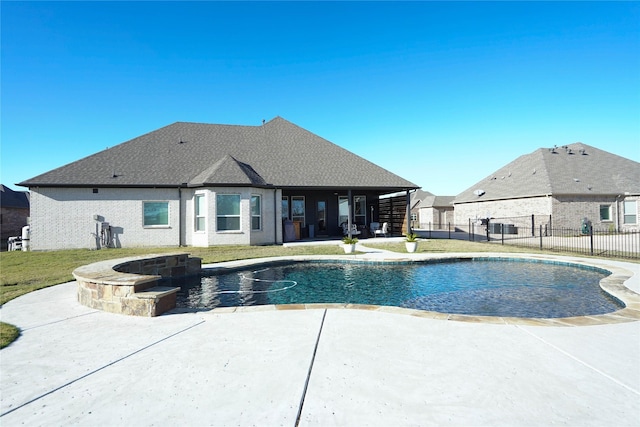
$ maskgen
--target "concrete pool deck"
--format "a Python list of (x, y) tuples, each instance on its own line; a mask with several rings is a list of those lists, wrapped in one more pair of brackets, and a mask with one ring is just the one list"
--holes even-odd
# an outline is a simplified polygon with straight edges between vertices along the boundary
[[(28, 425), (144, 426), (151, 425), (310, 425), (379, 425), (490, 426), (501, 425), (640, 426), (640, 321), (581, 326), (545, 326), (456, 321), (407, 315), (405, 310), (354, 310), (325, 307), (297, 310), (271, 306), (198, 312), (175, 311), (156, 318), (132, 317), (102, 312), (78, 304), (75, 281), (23, 295), (0, 308), (1, 319), (22, 328), (21, 338), (0, 352), (1, 426)], [(632, 271), (625, 285), (636, 292), (640, 292), (640, 265), (599, 259), (592, 262)], [(357, 256), (370, 259), (394, 257), (378, 250)], [(577, 257), (550, 257), (562, 260), (585, 260)]]

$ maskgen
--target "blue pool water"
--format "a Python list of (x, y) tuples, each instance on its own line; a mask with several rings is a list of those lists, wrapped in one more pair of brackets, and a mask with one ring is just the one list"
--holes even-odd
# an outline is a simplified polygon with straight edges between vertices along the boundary
[(298, 262), (285, 265), (274, 265), (224, 274), (214, 274), (203, 272), (202, 276), (173, 285), (182, 287), (178, 294), (178, 307), (208, 309), (220, 307), (278, 304), (323, 303), (345, 303), (393, 306), (449, 313), (470, 315), (551, 318), (602, 314), (619, 310), (623, 305), (600, 289), (599, 283), (608, 273), (595, 269), (563, 264), (507, 260), (461, 260), (433, 263), (387, 264), (371, 264), (328, 262)]

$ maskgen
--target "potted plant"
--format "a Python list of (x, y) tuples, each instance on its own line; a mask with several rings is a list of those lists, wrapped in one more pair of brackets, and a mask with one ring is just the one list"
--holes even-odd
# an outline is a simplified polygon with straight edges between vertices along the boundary
[(358, 239), (354, 237), (345, 236), (342, 240), (345, 253), (351, 253), (355, 252), (355, 248), (356, 244), (358, 241)]
[(418, 235), (414, 233), (410, 233), (405, 236), (405, 244), (407, 252), (412, 253), (413, 253), (417, 250), (418, 240)]

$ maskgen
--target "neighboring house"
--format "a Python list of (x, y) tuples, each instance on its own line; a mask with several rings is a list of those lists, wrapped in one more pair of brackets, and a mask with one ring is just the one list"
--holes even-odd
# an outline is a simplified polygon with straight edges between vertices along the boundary
[(438, 196), (431, 194), (422, 199), (416, 208), (417, 212), (417, 217), (419, 224), (419, 228), (424, 229), (436, 230), (441, 229), (447, 229), (449, 225), (454, 225), (454, 208), (453, 204), (454, 196)]
[(585, 217), (596, 229), (630, 231), (640, 230), (638, 208), (640, 201), (640, 163), (613, 154), (582, 143), (575, 143), (566, 146), (540, 149), (518, 158), (456, 196), (454, 202), (455, 224), (463, 224), (488, 218), (535, 218), (535, 227), (540, 226), (558, 228), (580, 228)]
[(411, 228), (420, 228), (420, 222), (419, 211), (421, 206), (424, 199), (429, 196), (433, 196), (433, 194), (422, 189), (418, 189), (410, 194), (410, 208)]
[(259, 126), (222, 125), (178, 122), (162, 128), (20, 183), (31, 190), (31, 248), (37, 250), (110, 246), (171, 246), (184, 245), (204, 247), (223, 244), (261, 245), (277, 243), (306, 236), (341, 235), (341, 223), (350, 221), (363, 227), (379, 218), (379, 195), (402, 191), (409, 192), (418, 186), (316, 135), (281, 118), (276, 118)]
[(15, 191), (9, 188), (4, 185), (0, 184), (0, 226), (2, 247), (5, 248), (9, 237), (16, 237), (22, 235), (22, 227), (27, 225), (30, 207), (29, 204), (29, 196), (28, 192), (20, 191)]

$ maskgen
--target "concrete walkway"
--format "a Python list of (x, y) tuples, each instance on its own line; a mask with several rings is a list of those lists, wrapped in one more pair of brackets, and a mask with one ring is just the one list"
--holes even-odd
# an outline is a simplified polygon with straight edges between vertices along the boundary
[[(328, 308), (293, 310), (271, 306), (246, 309), (167, 314), (156, 318), (127, 317), (93, 310), (76, 303), (76, 283), (72, 282), (24, 295), (5, 304), (0, 311), (1, 320), (20, 326), (23, 335), (12, 345), (0, 351), (0, 426), (55, 426), (70, 425), (99, 426), (206, 425), (263, 426), (366, 426), (533, 426), (640, 426), (640, 321), (592, 326), (538, 326), (465, 322), (424, 318), (393, 311)], [(636, 291), (640, 289), (640, 265), (612, 262), (635, 273), (625, 284)]]

